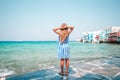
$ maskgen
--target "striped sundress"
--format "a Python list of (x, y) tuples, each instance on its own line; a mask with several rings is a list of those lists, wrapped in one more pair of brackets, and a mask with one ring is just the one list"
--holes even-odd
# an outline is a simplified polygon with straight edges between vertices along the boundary
[(69, 37), (68, 35), (65, 40), (61, 43), (60, 40), (60, 35), (59, 37), (59, 41), (57, 49), (58, 47), (58, 58), (61, 59), (68, 59), (70, 56), (70, 49), (68, 45), (68, 41)]

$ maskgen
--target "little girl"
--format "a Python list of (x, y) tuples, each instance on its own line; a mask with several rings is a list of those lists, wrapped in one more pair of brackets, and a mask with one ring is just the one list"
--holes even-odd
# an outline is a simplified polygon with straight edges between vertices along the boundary
[(68, 27), (66, 23), (64, 23), (60, 26), (62, 27), (56, 28), (54, 28), (53, 31), (57, 34), (59, 35), (59, 39), (58, 50), (58, 57), (60, 60), (60, 64), (61, 70), (59, 74), (63, 76), (64, 74), (64, 68), (63, 70), (64, 66), (64, 61), (65, 63), (66, 68), (65, 75), (68, 75), (69, 62), (70, 54), (70, 49), (68, 45), (69, 34), (73, 31), (74, 27)]

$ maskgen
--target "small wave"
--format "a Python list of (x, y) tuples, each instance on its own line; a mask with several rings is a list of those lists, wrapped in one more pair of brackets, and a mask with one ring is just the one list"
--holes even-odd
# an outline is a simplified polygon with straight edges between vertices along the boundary
[(13, 71), (11, 71), (7, 69), (0, 69), (0, 78), (5, 77), (11, 75), (16, 73)]

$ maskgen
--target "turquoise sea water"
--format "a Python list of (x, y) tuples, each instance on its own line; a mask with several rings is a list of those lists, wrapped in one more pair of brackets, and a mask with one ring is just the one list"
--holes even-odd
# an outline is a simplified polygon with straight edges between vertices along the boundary
[[(0, 44), (0, 74), (2, 73), (19, 74), (27, 72), (35, 71), (35, 70), (51, 68), (57, 65), (57, 66), (59, 65), (59, 61), (57, 57), (57, 42), (53, 41), (1, 41)], [(87, 43), (73, 42), (69, 42), (70, 50), (71, 53), (70, 62), (80, 61), (84, 61), (96, 59), (100, 58), (111, 57), (115, 56), (120, 57), (120, 44), (110, 44), (106, 43), (98, 44)]]

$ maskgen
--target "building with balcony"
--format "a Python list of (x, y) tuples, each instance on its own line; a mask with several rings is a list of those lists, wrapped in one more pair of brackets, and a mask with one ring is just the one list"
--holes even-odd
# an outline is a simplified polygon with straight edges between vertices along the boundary
[(108, 41), (112, 43), (116, 42), (120, 43), (120, 32), (112, 32), (114, 33), (109, 33)]

